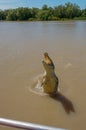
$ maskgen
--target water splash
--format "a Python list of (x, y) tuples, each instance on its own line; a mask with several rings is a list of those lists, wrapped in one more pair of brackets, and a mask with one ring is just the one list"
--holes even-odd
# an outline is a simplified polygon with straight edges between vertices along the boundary
[(43, 74), (40, 74), (38, 75), (32, 79), (31, 83), (28, 87), (28, 90), (33, 93), (41, 96), (49, 95), (45, 93), (44, 94), (42, 84), (43, 78)]
[(64, 66), (65, 68), (66, 69), (72, 66), (73, 65), (69, 62)]

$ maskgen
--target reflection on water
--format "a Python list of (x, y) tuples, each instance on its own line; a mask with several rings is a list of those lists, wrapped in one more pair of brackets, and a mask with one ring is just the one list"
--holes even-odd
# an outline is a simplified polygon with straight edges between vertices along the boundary
[[(1, 102), (0, 109), (0, 116), (2, 117), (31, 122), (40, 124), (47, 125), (64, 128), (81, 130), (82, 128), (86, 128), (86, 122), (85, 124), (86, 116), (86, 106), (85, 102), (86, 96), (86, 42), (86, 22), (80, 21), (74, 21), (68, 22), (69, 21), (65, 22), (0, 22), (0, 104)], [(43, 53), (48, 52), (50, 56), (53, 60), (55, 64), (56, 69), (56, 74), (59, 79), (59, 85), (60, 93), (55, 97), (50, 97), (49, 95), (41, 96), (32, 92), (28, 90), (29, 86), (32, 85), (35, 81), (33, 82), (34, 77), (36, 77), (40, 74), (44, 72), (44, 69), (42, 65)], [(0, 129), (5, 130), (5, 128), (0, 127)], [(36, 90), (40, 86), (36, 86)]]
[(50, 97), (57, 101), (59, 101), (62, 105), (67, 114), (70, 114), (70, 112), (75, 112), (75, 109), (72, 102), (62, 94), (59, 92), (55, 95), (50, 95)]

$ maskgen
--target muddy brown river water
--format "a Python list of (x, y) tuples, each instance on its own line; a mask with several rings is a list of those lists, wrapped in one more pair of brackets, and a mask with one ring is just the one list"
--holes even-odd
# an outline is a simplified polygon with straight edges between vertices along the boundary
[[(0, 117), (17, 120), (30, 122), (39, 124), (52, 126), (56, 127), (65, 128), (72, 130), (77, 130), (86, 129), (86, 21), (69, 21), (71, 22), (65, 21), (67, 22), (0, 22)], [(59, 86), (60, 92), (59, 97), (53, 98), (39, 93), (35, 93), (35, 91), (30, 91), (29, 87), (33, 86), (34, 80), (39, 80), (36, 78), (43, 74), (44, 70), (42, 63), (43, 55), (44, 52), (48, 52), (50, 56), (53, 60), (55, 64), (55, 72), (59, 79)], [(0, 126), (0, 130), (15, 130), (12, 128), (4, 127)]]

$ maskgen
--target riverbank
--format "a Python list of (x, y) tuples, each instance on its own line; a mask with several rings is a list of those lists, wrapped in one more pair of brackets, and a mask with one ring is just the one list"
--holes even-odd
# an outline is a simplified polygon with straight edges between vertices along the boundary
[(0, 10), (0, 20), (13, 21), (53, 21), (64, 20), (68, 19), (66, 20), (74, 19), (76, 18), (80, 20), (82, 19), (86, 19), (86, 8), (84, 9), (80, 9), (80, 7), (76, 4), (75, 4), (68, 2), (69, 3), (65, 3), (65, 5), (59, 5), (52, 8), (53, 7), (48, 7), (47, 5), (43, 5), (41, 9), (35, 7), (33, 8), (25, 7), (21, 7), (14, 9)]
[(83, 18), (79, 17), (81, 18), (68, 19), (64, 19), (56, 20), (52, 20), (48, 21), (50, 20), (46, 21), (36, 20), (18, 20), (14, 21), (10, 20), (0, 20), (0, 22), (68, 22), (75, 21), (73, 22), (77, 21), (76, 22), (80, 21), (84, 21), (85, 23), (86, 19), (86, 18)]

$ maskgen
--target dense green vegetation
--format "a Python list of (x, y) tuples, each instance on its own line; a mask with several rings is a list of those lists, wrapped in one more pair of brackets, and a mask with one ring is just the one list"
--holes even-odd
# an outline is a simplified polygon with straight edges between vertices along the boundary
[(56, 6), (52, 8), (53, 7), (48, 7), (47, 5), (43, 5), (43, 7), (41, 9), (37, 8), (24, 8), (22, 7), (14, 9), (2, 10), (0, 10), (0, 20), (13, 21), (22, 21), (26, 20), (31, 21), (43, 21), (58, 20), (74, 19), (81, 19), (86, 20), (86, 8), (84, 9), (80, 9), (80, 7), (76, 4), (75, 4), (69, 2), (67, 3), (64, 4), (66, 5), (62, 5)]

